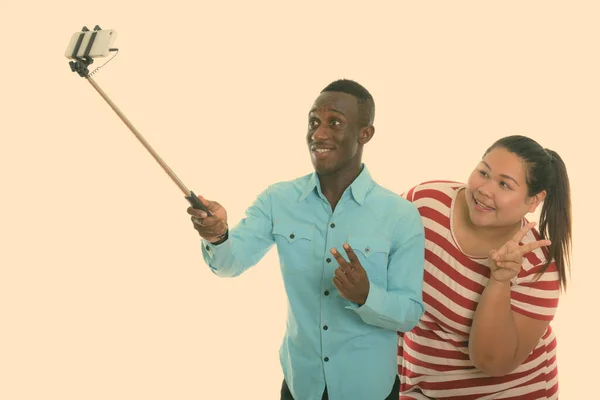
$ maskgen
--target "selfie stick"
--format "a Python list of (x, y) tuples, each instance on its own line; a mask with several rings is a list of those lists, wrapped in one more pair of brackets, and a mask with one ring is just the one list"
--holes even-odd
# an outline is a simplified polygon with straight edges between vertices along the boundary
[[(181, 190), (186, 198), (193, 208), (206, 212), (208, 216), (213, 216), (210, 212), (192, 191), (187, 188), (171, 169), (162, 159), (127, 118), (112, 101), (89, 74), (88, 66), (93, 63), (93, 58), (89, 56), (97, 32), (102, 29), (97, 25), (92, 33), (85, 50), (82, 56), (77, 56), (84, 38), (85, 32), (89, 32), (88, 28), (84, 26), (75, 46), (71, 57), (74, 61), (69, 62), (72, 71), (77, 73), (88, 81), (119, 117), (154, 158), (163, 169)], [(117, 49), (110, 49), (111, 52)]]

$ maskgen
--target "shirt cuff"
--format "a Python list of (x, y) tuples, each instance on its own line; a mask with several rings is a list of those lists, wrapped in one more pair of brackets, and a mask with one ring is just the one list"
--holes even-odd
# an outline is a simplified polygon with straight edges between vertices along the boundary
[(361, 306), (351, 301), (349, 306), (346, 306), (347, 309), (354, 310), (358, 314), (362, 316), (363, 315), (371, 313), (377, 313), (376, 310), (381, 309), (383, 302), (385, 294), (384, 290), (380, 288), (372, 282), (370, 282), (369, 292), (366, 299), (365, 303)]
[(202, 251), (206, 257), (210, 259), (214, 259), (217, 255), (231, 251), (231, 241), (228, 236), (225, 241), (222, 242), (212, 243), (204, 239), (201, 240), (202, 246)]

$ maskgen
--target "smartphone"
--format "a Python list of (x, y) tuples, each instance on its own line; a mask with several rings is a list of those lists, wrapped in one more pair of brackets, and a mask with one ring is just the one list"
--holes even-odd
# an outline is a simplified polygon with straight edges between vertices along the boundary
[[(94, 38), (93, 42), (89, 51), (88, 56), (93, 58), (102, 57), (106, 57), (110, 54), (110, 50), (116, 38), (116, 31), (112, 29), (105, 30), (93, 30), (76, 32), (72, 36), (64, 56), (69, 59), (80, 58), (84, 56), (93, 36)], [(77, 52), (74, 54), (76, 48), (77, 46)]]

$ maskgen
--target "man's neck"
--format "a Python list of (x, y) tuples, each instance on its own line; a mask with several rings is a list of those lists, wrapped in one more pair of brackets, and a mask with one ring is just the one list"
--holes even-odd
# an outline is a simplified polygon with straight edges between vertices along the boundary
[(355, 166), (338, 171), (330, 175), (319, 175), (319, 179), (322, 193), (330, 203), (332, 210), (334, 210), (344, 192), (360, 174), (362, 170), (362, 162), (357, 166)]

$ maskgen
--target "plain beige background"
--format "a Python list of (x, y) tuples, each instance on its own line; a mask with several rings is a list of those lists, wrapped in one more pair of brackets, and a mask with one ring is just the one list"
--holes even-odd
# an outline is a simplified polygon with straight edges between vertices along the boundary
[[(201, 260), (199, 240), (188, 219), (184, 196), (91, 86), (71, 70), (63, 54), (71, 36), (83, 26), (117, 29), (119, 54), (93, 77), (191, 190), (224, 203), (234, 224), (265, 185), (312, 171), (304, 139), (308, 109), (321, 88), (341, 76), (359, 81), (373, 93), (377, 105), (375, 138), (366, 146), (364, 160), (379, 183), (399, 193), (429, 178), (465, 180), (487, 146), (502, 135), (525, 134), (558, 151), (567, 163), (572, 185), (574, 229), (573, 278), (553, 324), (558, 336), (561, 399), (593, 398), (597, 374), (593, 371), (600, 353), (596, 344), (598, 263), (593, 251), (598, 221), (596, 187), (599, 122), (598, 6), (592, 1), (462, 2), (265, 2), (126, 2), (122, 1), (58, 2), (7, 2), (1, 14), (3, 60), (0, 75), (1, 256), (0, 295), (0, 398), (8, 400), (35, 399), (277, 399), (282, 376), (277, 354), (285, 323), (285, 303), (275, 249), (257, 266), (235, 280), (214, 277)], [(97, 59), (94, 68), (107, 60)]]

